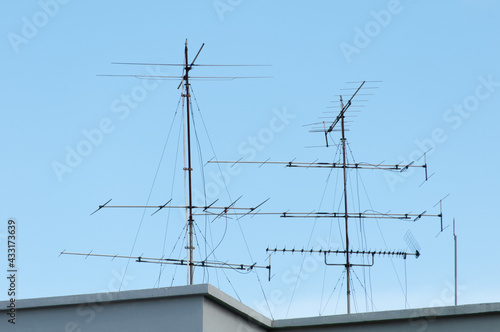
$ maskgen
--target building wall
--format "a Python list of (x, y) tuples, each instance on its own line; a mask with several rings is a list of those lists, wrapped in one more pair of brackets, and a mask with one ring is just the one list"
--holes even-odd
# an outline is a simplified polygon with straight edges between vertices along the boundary
[(85, 304), (18, 309), (16, 316), (16, 322), (15, 326), (7, 322), (7, 317), (4, 313), (0, 319), (0, 331), (53, 332), (63, 331), (68, 332), (110, 332), (115, 331), (126, 332), (149, 331), (202, 331), (202, 317), (203, 297), (184, 297), (182, 298), (152, 299), (131, 301), (109, 302), (91, 302)]
[(204, 332), (324, 332), (328, 331), (343, 332), (439, 332), (443, 331), (466, 332), (500, 331), (500, 303), (478, 304), (433, 308), (401, 310), (279, 320), (270, 320), (209, 284), (142, 290), (57, 297), (50, 298), (17, 300), (16, 325), (8, 323), (7, 301), (0, 301), (0, 331), (86, 332), (137, 332), (141, 331)]
[(209, 299), (205, 299), (203, 309), (203, 332), (264, 332), (268, 331), (266, 328), (260, 327), (251, 318), (244, 317), (229, 310)]

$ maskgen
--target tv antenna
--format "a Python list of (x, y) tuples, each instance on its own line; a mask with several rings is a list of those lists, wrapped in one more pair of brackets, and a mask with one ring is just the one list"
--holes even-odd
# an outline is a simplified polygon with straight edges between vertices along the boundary
[[(360, 219), (368, 218), (416, 221), (423, 217), (437, 217), (441, 219), (441, 226), (443, 216), (441, 203), (439, 214), (429, 214), (425, 211), (418, 213), (384, 213), (369, 211), (349, 212), (348, 207), (347, 193), (348, 183), (348, 169), (375, 169), (399, 172), (404, 172), (411, 168), (423, 168), (425, 173), (425, 181), (428, 181), (426, 156), (424, 153), (424, 164), (417, 164), (413, 161), (407, 164), (393, 164), (347, 163), (346, 134), (346, 113), (353, 104), (356, 96), (372, 94), (358, 93), (363, 89), (376, 89), (372, 86), (365, 86), (365, 84), (380, 81), (347, 82), (360, 85), (356, 88), (349, 88), (344, 90), (356, 90), (345, 104), (342, 95), (338, 95), (340, 100), (340, 111), (330, 124), (325, 121), (312, 125), (321, 125), (321, 127), (311, 129), (310, 132), (320, 132), (324, 134), (326, 147), (330, 147), (328, 136), (334, 131), (340, 131), (341, 139), (342, 161), (337, 163), (323, 162), (316, 161), (312, 162), (280, 161), (209, 161), (210, 163), (251, 164), (260, 164), (283, 165), (287, 167), (322, 168), (338, 168), (343, 170), (343, 211), (337, 212), (324, 211), (304, 212), (285, 212), (279, 213), (273, 212), (260, 214), (279, 215), (284, 218), (335, 218), (344, 220), (345, 234), (345, 250), (332, 250), (328, 248), (318, 250), (310, 249), (299, 250), (282, 248), (266, 249), (266, 253), (298, 253), (302, 254), (311, 253), (319, 253), (325, 256), (325, 264), (331, 266), (344, 266), (346, 271), (346, 295), (347, 313), (351, 313), (351, 279), (350, 274), (352, 266), (362, 266), (366, 267), (373, 266), (376, 256), (400, 257), (405, 259), (409, 256), (420, 257), (420, 251), (415, 248), (413, 252), (401, 251), (387, 251), (355, 250), (351, 248), (349, 234), (349, 219), (355, 218)], [(327, 262), (327, 255), (340, 254), (345, 255), (345, 263), (339, 264)], [(372, 259), (369, 264), (353, 264), (350, 256), (367, 256)], [(232, 214), (239, 215), (239, 211)]]
[(189, 62), (187, 39), (184, 50), (184, 63), (180, 64), (171, 63), (167, 64), (139, 63), (113, 63), (127, 65), (149, 65), (178, 66), (183, 68), (182, 76), (144, 75), (100, 75), (98, 76), (132, 77), (143, 79), (168, 80), (181, 80), (177, 89), (182, 88), (181, 96), (183, 100), (183, 118), (185, 115), (185, 137), (188, 149), (184, 151), (187, 163), (183, 169), (187, 175), (187, 205), (170, 205), (171, 199), (163, 205), (109, 205), (111, 199), (97, 208), (91, 215), (103, 209), (112, 208), (127, 208), (154, 209), (153, 215), (164, 209), (181, 209), (186, 210), (186, 248), (187, 259), (174, 259), (162, 257), (158, 258), (151, 257), (99, 254), (94, 253), (68, 252), (64, 251), (59, 254), (67, 255), (90, 256), (97, 257), (135, 259), (140, 263), (146, 263), (180, 265), (187, 266), (187, 284), (192, 285), (194, 281), (194, 267), (221, 268), (240, 270), (267, 269), (269, 273), (269, 280), (271, 275), (271, 266), (259, 265), (255, 262), (251, 264), (230, 263), (216, 260), (194, 260), (194, 253), (195, 247), (193, 242), (194, 230), (194, 216), (199, 215), (213, 215), (215, 219), (228, 214), (232, 211), (243, 211), (245, 215), (250, 214), (268, 200), (253, 207), (237, 207), (236, 203), (239, 198), (226, 206), (215, 205), (217, 200), (206, 206), (197, 206), (193, 205), (192, 174), (193, 170), (191, 160), (191, 131), (192, 121), (191, 117), (190, 86), (190, 80), (233, 80), (243, 78), (271, 78), (266, 76), (249, 76), (245, 77), (237, 76), (190, 76), (190, 72), (194, 67), (203, 66), (268, 66), (266, 65), (221, 65), (199, 64), (195, 63), (203, 48), (203, 43), (193, 59)]

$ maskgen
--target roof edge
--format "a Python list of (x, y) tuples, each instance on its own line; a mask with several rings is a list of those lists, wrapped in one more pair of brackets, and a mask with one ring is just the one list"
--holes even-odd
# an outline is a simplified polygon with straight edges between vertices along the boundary
[[(122, 291), (71, 295), (16, 300), (16, 308), (19, 310), (43, 307), (66, 306), (72, 306), (86, 304), (107, 303), (136, 300), (140, 301), (144, 300), (165, 298), (184, 297), (201, 296), (209, 299), (229, 310), (261, 326), (271, 327), (272, 320), (247, 306), (210, 284), (198, 284), (194, 285), (180, 286), (148, 289)], [(9, 301), (0, 301), (0, 311), (6, 310)]]
[[(17, 309), (26, 309), (38, 307), (66, 306), (95, 303), (104, 303), (134, 300), (145, 300), (155, 298), (197, 296), (208, 295), (208, 284), (198, 284), (196, 285), (167, 287), (148, 289), (109, 292), (95, 293), (49, 297), (22, 299), (16, 299), (16, 305)], [(0, 301), (0, 308), (5, 308), (9, 301)]]
[(315, 317), (298, 318), (274, 320), (272, 328), (283, 328), (307, 326), (334, 325), (363, 323), (368, 322), (404, 320), (416, 320), (431, 317), (436, 318), (463, 315), (480, 315), (496, 313), (500, 313), (500, 302), (490, 303), (470, 304), (455, 306), (436, 307), (385, 311), (381, 311), (365, 313), (349, 314), (335, 315)]
[(210, 284), (205, 284), (207, 285), (208, 293), (210, 299), (232, 311), (235, 311), (242, 316), (259, 325), (268, 328), (272, 326), (273, 322), (271, 319), (261, 314), (225, 293), (214, 286)]

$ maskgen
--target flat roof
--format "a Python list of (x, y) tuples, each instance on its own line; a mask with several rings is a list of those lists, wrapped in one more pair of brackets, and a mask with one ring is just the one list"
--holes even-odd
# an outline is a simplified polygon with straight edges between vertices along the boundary
[(472, 304), (453, 306), (449, 306), (426, 308), (410, 309), (357, 313), (324, 316), (314, 317), (274, 320), (272, 326), (276, 328), (291, 327), (319, 326), (320, 325), (336, 325), (358, 323), (376, 322), (406, 320), (416, 320), (420, 318), (432, 317), (434, 318), (455, 316), (478, 315), (485, 314), (500, 313), (500, 303), (484, 303), (480, 304)]

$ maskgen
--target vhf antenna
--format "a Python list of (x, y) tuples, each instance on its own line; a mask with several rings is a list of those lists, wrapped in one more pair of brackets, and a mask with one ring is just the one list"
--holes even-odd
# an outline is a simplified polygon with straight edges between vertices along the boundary
[[(348, 163), (347, 158), (345, 128), (345, 119), (347, 110), (351, 107), (354, 98), (362, 88), (372, 89), (375, 87), (364, 87), (367, 81), (361, 82), (347, 82), (351, 83), (361, 83), (345, 105), (341, 94), (340, 96), (340, 111), (332, 123), (327, 125), (325, 121), (321, 122), (322, 127), (310, 130), (312, 132), (321, 132), (325, 134), (326, 147), (329, 147), (328, 135), (333, 131), (340, 130), (341, 134), (342, 162), (337, 163), (319, 162), (271, 161), (208, 161), (212, 163), (226, 163), (235, 164), (239, 163), (258, 164), (264, 164), (283, 165), (287, 167), (326, 168), (339, 168), (343, 170), (343, 187), (344, 207), (343, 212), (329, 212), (325, 211), (309, 212), (284, 212), (280, 213), (270, 212), (261, 212), (257, 214), (279, 215), (284, 218), (336, 218), (344, 220), (345, 228), (345, 240), (346, 246), (345, 250), (335, 250), (325, 249), (315, 250), (311, 249), (307, 250), (284, 249), (265, 249), (269, 253), (321, 253), (325, 255), (325, 265), (344, 266), (346, 270), (347, 288), (346, 294), (347, 300), (347, 313), (351, 313), (351, 296), (350, 271), (353, 266), (363, 266), (368, 267), (374, 265), (374, 256), (393, 256), (405, 258), (411, 256), (419, 257), (421, 252), (415, 248), (415, 252), (395, 251), (378, 251), (352, 250), (349, 241), (349, 218), (371, 218), (392, 219), (416, 221), (423, 217), (440, 217), (442, 226), (442, 204), (440, 204), (440, 214), (429, 214), (425, 211), (419, 214), (405, 213), (353, 212), (348, 212), (347, 191), (347, 169), (377, 169), (401, 172), (417, 167), (425, 169), (425, 178), (427, 182), (427, 161), (424, 153), (424, 165), (415, 165), (414, 161), (407, 164), (394, 164)], [(351, 264), (351, 255), (371, 256), (371, 264)], [(331, 254), (345, 254), (345, 264), (328, 263), (326, 257)], [(236, 211), (233, 215), (239, 215)], [(340, 129), (335, 129), (340, 125)]]
[[(181, 79), (178, 89), (182, 86), (182, 91), (181, 95), (186, 106), (185, 117), (186, 115), (185, 129), (187, 144), (187, 162), (183, 170), (187, 173), (188, 182), (187, 191), (187, 205), (177, 206), (169, 205), (172, 199), (162, 205), (152, 206), (123, 205), (119, 206), (108, 205), (111, 201), (111, 199), (97, 208), (91, 215), (99, 211), (104, 208), (138, 208), (142, 209), (151, 208), (155, 209), (154, 214), (163, 209), (170, 208), (176, 208), (185, 209), (187, 214), (186, 223), (186, 245), (187, 259), (153, 258), (138, 256), (109, 255), (105, 254), (81, 253), (67, 252), (64, 250), (61, 254), (99, 257), (135, 259), (141, 263), (149, 263), (179, 265), (187, 265), (187, 283), (192, 286), (194, 277), (194, 267), (226, 268), (249, 271), (255, 268), (261, 268), (269, 270), (269, 280), (271, 275), (271, 265), (263, 266), (256, 263), (250, 264), (238, 264), (219, 261), (210, 261), (206, 260), (194, 261), (194, 253), (195, 247), (193, 242), (194, 228), (194, 215), (213, 215), (216, 219), (223, 215), (227, 215), (230, 210), (244, 211), (244, 214), (250, 214), (257, 208), (266, 202), (266, 200), (255, 207), (244, 208), (234, 206), (238, 199), (227, 206), (214, 206), (215, 202), (206, 206), (194, 206), (192, 198), (192, 178), (191, 149), (191, 138), (190, 79), (228, 80), (232, 80), (240, 78), (270, 78), (261, 76), (243, 77), (226, 77), (204, 76), (190, 77), (190, 71), (196, 66), (256, 66), (254, 65), (199, 65), (195, 63), (205, 44), (202, 44), (193, 60), (189, 63), (188, 50), (188, 44), (186, 39), (184, 53), (184, 64), (178, 64), (126, 63), (115, 63), (115, 64), (138, 65), (149, 65), (182, 66), (183, 70), (182, 76), (173, 76), (125, 75), (100, 75), (98, 76), (106, 76), (133, 77), (143, 79)], [(203, 213), (195, 213), (197, 209), (201, 209)], [(266, 65), (256, 65), (259, 66), (268, 66)]]

